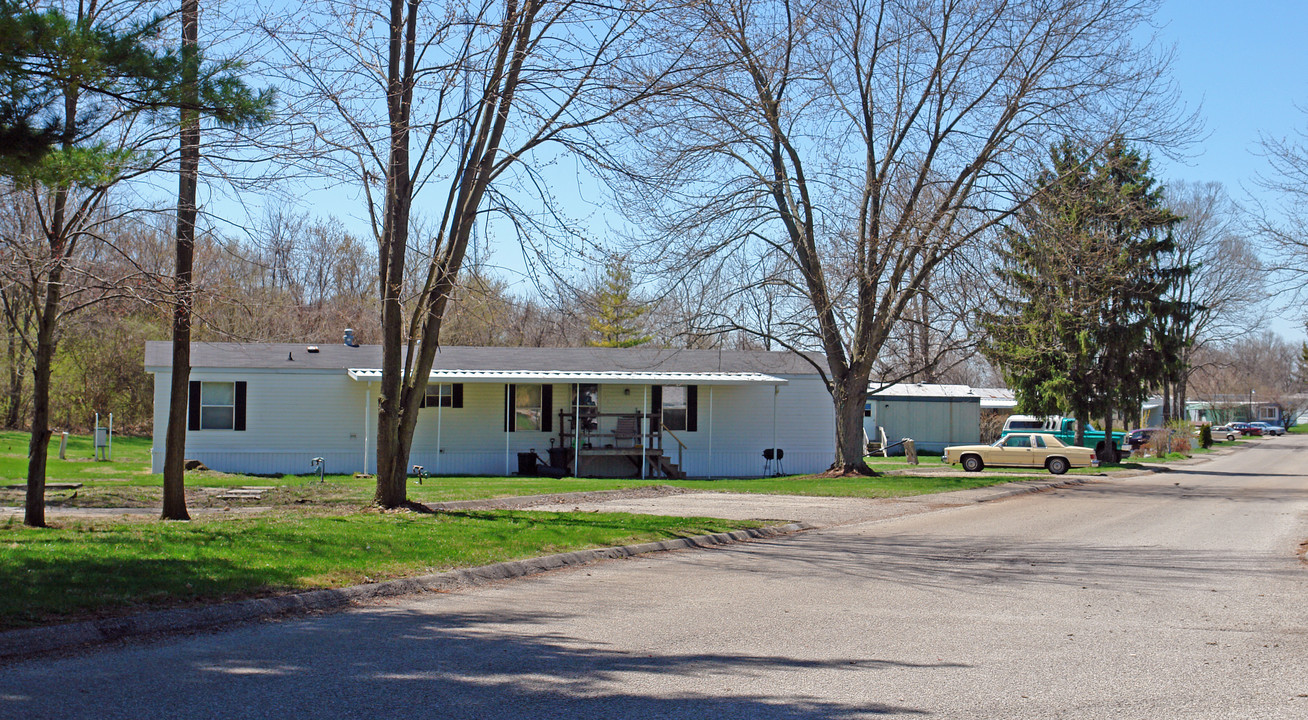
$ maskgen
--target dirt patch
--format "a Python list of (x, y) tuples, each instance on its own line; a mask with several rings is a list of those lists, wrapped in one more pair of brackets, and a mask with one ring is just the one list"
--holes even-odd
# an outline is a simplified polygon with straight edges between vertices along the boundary
[(534, 506), (597, 503), (618, 500), (655, 498), (697, 492), (685, 488), (662, 485), (625, 489), (598, 491), (564, 493), (476, 500), (427, 503), (427, 507), (434, 511), (476, 509), (517, 509)]

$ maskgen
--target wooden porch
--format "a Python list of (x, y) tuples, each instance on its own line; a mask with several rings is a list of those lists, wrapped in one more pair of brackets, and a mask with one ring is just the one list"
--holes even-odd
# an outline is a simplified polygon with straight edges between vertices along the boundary
[[(643, 477), (665, 477), (678, 480), (687, 476), (681, 468), (685, 444), (662, 424), (662, 413), (603, 413), (586, 408), (558, 411), (558, 444), (551, 448), (551, 464), (557, 467), (561, 459), (574, 476), (584, 477), (588, 459), (611, 457), (625, 458)], [(665, 435), (676, 445), (676, 462), (664, 452)]]

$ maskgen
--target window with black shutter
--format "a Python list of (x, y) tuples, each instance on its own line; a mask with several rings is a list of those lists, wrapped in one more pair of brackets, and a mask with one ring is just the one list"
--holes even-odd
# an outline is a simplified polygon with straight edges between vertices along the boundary
[(246, 411), (247, 383), (243, 381), (230, 382), (216, 381), (191, 381), (189, 385), (188, 422), (188, 430), (227, 430), (244, 431), (246, 427)]

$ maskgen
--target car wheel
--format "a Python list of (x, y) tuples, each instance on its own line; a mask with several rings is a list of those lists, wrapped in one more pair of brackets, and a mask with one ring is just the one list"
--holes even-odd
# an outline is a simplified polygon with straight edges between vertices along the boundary
[(1067, 472), (1069, 468), (1069, 463), (1066, 459), (1059, 457), (1055, 457), (1048, 460), (1047, 467), (1050, 473), (1056, 475), (1061, 475)]
[(979, 472), (984, 468), (984, 464), (981, 458), (975, 455), (967, 455), (962, 460), (962, 464), (965, 471), (972, 472)]
[(1236, 437), (1234, 433), (1228, 433), (1226, 436), (1226, 440), (1229, 441), (1234, 441)]

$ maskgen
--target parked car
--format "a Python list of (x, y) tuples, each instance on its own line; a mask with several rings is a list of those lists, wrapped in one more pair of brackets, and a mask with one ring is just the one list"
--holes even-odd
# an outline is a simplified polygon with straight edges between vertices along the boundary
[(1228, 441), (1234, 441), (1240, 434), (1239, 430), (1229, 425), (1222, 425), (1220, 426), (1212, 426), (1211, 431), (1213, 437), (1223, 437)]
[(1285, 434), (1285, 429), (1281, 426), (1261, 421), (1249, 423), (1250, 426), (1256, 427), (1260, 430), (1260, 434), (1266, 436), (1270, 435), (1277, 436)]
[[(1076, 439), (1077, 421), (1072, 417), (1054, 416), (1047, 417), (1023, 415), (1012, 415), (1005, 422), (1001, 435), (1037, 433), (1053, 434), (1066, 446), (1077, 445)], [(1107, 439), (1105, 432), (1097, 429), (1092, 424), (1088, 424), (1083, 433), (1080, 445), (1092, 448), (1097, 452), (1102, 450)], [(1115, 456), (1120, 462), (1121, 454), (1120, 448), (1124, 446), (1125, 432), (1113, 431), (1111, 441)]]
[(1146, 445), (1154, 435), (1167, 432), (1167, 428), (1140, 428), (1127, 433), (1123, 442), (1123, 446), (1129, 448), (1133, 453)]
[(1249, 423), (1243, 422), (1231, 422), (1229, 427), (1239, 432), (1241, 436), (1261, 435), (1261, 429), (1254, 427)]
[(1046, 468), (1051, 474), (1060, 475), (1074, 467), (1087, 467), (1098, 463), (1093, 450), (1065, 444), (1052, 434), (1046, 433), (1015, 434), (1006, 435), (991, 445), (967, 445), (946, 447), (942, 456), (942, 461), (949, 464), (961, 464), (967, 472), (977, 472), (988, 466)]

